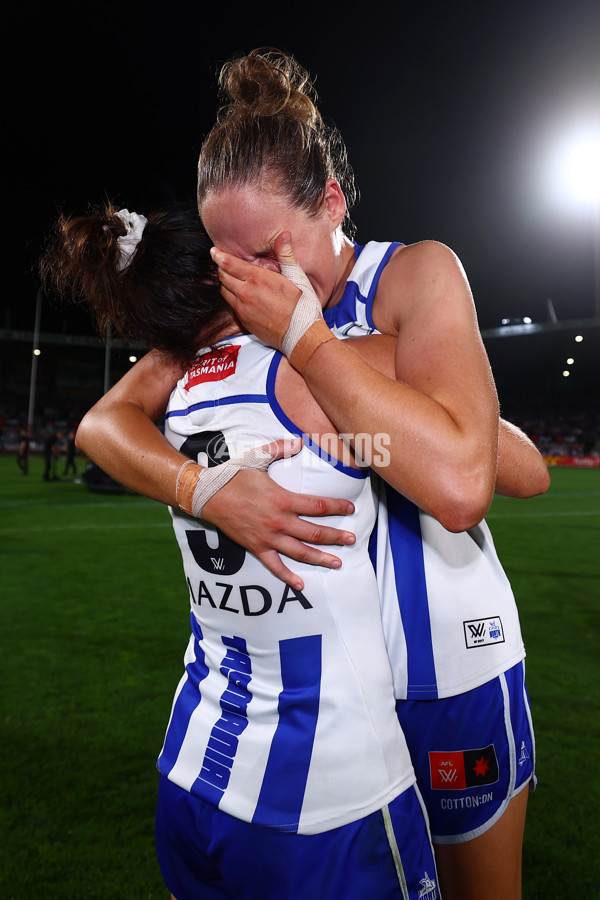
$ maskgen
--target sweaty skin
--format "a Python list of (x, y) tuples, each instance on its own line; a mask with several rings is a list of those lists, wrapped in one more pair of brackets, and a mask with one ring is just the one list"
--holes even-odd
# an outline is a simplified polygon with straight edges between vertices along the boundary
[[(459, 459), (444, 460), (444, 449), (413, 424), (398, 443), (403, 468), (419, 464), (423, 481), (412, 477), (414, 501), (419, 502), (421, 487), (429, 496), (433, 510), (439, 503), (433, 483), (441, 480), (445, 506), (450, 506), (449, 525), (460, 526), (487, 507), (494, 482), (497, 492), (524, 498), (547, 490), (548, 470), (533, 444), (515, 427), (500, 421), (498, 451), (493, 440), (498, 418), (495, 393), (477, 329), (468, 285), (454, 255), (441, 245), (426, 243), (403, 249), (392, 261), (394, 276), (381, 284), (389, 298), (381, 305), (378, 295), (374, 310), (380, 331), (403, 329), (395, 357), (398, 370), (383, 380), (388, 404), (384, 407), (378, 394), (367, 393), (355, 367), (359, 365), (376, 392), (379, 374), (351, 348), (332, 341), (315, 355), (305, 374), (310, 387), (323, 396), (326, 410), (341, 432), (365, 433), (361, 416), (373, 414), (372, 427), (385, 433), (405, 422), (414, 407), (424, 424), (431, 412), (442, 430), (449, 429)], [(286, 227), (293, 228), (295, 257), (308, 274), (323, 305), (339, 300), (354, 260), (354, 247), (339, 230), (341, 193), (336, 182), (330, 182), (324, 207), (316, 218), (293, 208), (276, 192), (256, 192), (226, 219), (236, 228), (228, 245), (226, 233), (212, 234), (243, 257), (230, 265), (245, 265), (243, 281), (221, 269), (222, 280), (230, 276), (239, 296), (224, 286), (225, 295), (235, 303), (244, 303), (244, 316), (249, 315), (249, 303), (270, 302), (269, 320), (282, 340), (300, 291), (278, 273), (277, 255)], [(87, 414), (77, 432), (77, 445), (109, 473), (126, 485), (166, 503), (174, 504), (176, 477), (186, 458), (174, 451), (153, 423), (161, 417), (171, 390), (183, 370), (164, 355), (153, 351), (138, 363)], [(349, 515), (352, 506), (342, 501), (291, 494), (278, 487), (264, 472), (242, 471), (205, 505), (204, 517), (259, 557), (272, 572), (292, 586), (301, 587), (300, 581), (282, 560), (280, 555), (325, 566), (339, 565), (339, 559), (319, 546), (349, 543), (353, 538), (351, 531), (321, 528), (305, 521), (302, 516)], [(458, 390), (452, 374), (453, 352), (460, 352), (460, 327), (451, 334), (436, 328), (436, 343), (447, 355), (450, 374), (440, 365), (424, 365), (418, 347), (424, 342), (428, 359), (432, 354), (434, 335), (426, 340), (416, 327), (411, 330), (407, 307), (400, 318), (392, 312), (396, 295), (395, 276), (406, 278), (418, 316), (419, 290), (447, 296), (439, 282), (445, 266), (452, 270), (456, 296), (462, 297), (464, 339), (475, 344), (475, 351), (467, 353), (464, 360), (473, 377), (481, 364), (485, 404), (469, 403), (470, 420), (477, 436), (469, 438), (473, 448), (479, 440), (486, 451), (482, 494), (474, 511), (470, 497), (453, 512), (452, 503), (458, 489), (460, 502), (470, 484), (468, 470), (461, 480), (462, 397), (470, 398), (473, 383), (462, 370)], [(342, 363), (353, 386), (349, 388), (338, 370), (332, 380), (330, 364), (317, 365), (320, 355), (343, 353)], [(418, 380), (423, 390), (436, 389), (438, 399), (424, 398), (405, 384), (393, 387), (394, 373), (405, 381)], [(216, 212), (226, 197), (210, 195), (202, 211), (206, 220), (213, 198)], [(422, 454), (424, 447), (440, 462), (438, 467), (426, 465)], [(422, 315), (436, 321), (435, 301), (430, 301)], [(404, 405), (398, 414), (393, 405), (399, 387)], [(437, 274), (428, 269), (428, 256), (438, 257)], [(258, 332), (265, 312), (258, 308)], [(346, 410), (339, 395), (342, 391), (351, 410)], [(362, 405), (349, 420), (358, 397)], [(395, 269), (401, 259), (406, 263), (402, 272)], [(443, 406), (456, 404), (455, 414)], [(210, 227), (215, 231), (220, 220), (214, 219)], [(237, 229), (237, 213), (243, 225)], [(283, 253), (292, 259), (291, 248)]]
[[(497, 479), (500, 490), (527, 496), (524, 466), (518, 466), (519, 484), (506, 466), (497, 478), (498, 407), (492, 376), (478, 330), (471, 293), (460, 263), (448, 248), (430, 241), (397, 250), (383, 273), (373, 312), (378, 330), (396, 336), (396, 379), (384, 377), (355, 355), (345, 341), (330, 341), (315, 352), (303, 374), (316, 399), (343, 433), (389, 433), (391, 440), (391, 465), (382, 474), (390, 483), (452, 530), (461, 531), (481, 520), (487, 511)], [(219, 267), (224, 296), (247, 328), (270, 344), (280, 348), (300, 291), (276, 272), (280, 262), (297, 262), (305, 269), (323, 305), (337, 302), (354, 258), (354, 246), (339, 233), (346, 206), (337, 182), (330, 181), (320, 213), (311, 217), (292, 207), (279, 195), (253, 184), (208, 195), (202, 210), (205, 224), (218, 248), (212, 254)], [(517, 456), (526, 448), (513, 428), (503, 426), (501, 461)], [(548, 474), (535, 448), (528, 445), (526, 455), (535, 468), (533, 494), (543, 489)], [(299, 250), (292, 252), (287, 226), (300, 230)]]
[[(398, 250), (382, 274), (373, 309), (374, 325), (396, 340), (394, 376), (400, 383), (392, 388), (379, 372), (368, 372), (368, 360), (357, 360), (353, 347), (331, 340), (317, 348), (302, 373), (311, 391), (340, 430), (376, 432), (387, 420), (397, 465), (393, 470), (396, 485), (419, 505), (431, 511), (447, 528), (459, 530), (486, 511), (493, 487), (506, 494), (524, 497), (544, 492), (550, 483), (546, 465), (532, 443), (516, 428), (498, 420), (497, 401), (487, 359), (479, 335), (469, 288), (458, 260), (443, 246), (429, 242)], [(527, 788), (512, 798), (504, 814), (480, 837), (462, 844), (436, 846), (438, 872), (444, 896), (451, 900), (512, 900), (520, 899), (522, 843), (528, 794)], [(279, 347), (300, 292), (277, 274), (270, 256), (268, 268), (249, 265), (250, 247), (242, 260), (226, 253), (228, 236), (222, 232), (212, 256), (219, 265), (224, 295), (242, 322), (266, 341)], [(281, 231), (272, 241), (271, 256), (277, 261), (293, 262), (290, 236)], [(321, 209), (322, 246), (326, 246), (327, 222), (334, 228), (330, 205)], [(431, 490), (420, 503), (415, 492)], [(339, 296), (339, 282), (331, 295)]]

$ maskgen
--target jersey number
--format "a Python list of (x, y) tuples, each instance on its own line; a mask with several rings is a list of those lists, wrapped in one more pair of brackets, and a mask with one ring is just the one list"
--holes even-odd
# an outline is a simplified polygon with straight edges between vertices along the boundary
[[(189, 548), (198, 566), (210, 574), (233, 575), (240, 570), (244, 562), (246, 550), (217, 529), (210, 533), (218, 535), (218, 547), (209, 547), (205, 531), (193, 530), (186, 531)], [(198, 432), (188, 437), (179, 450), (196, 462), (200, 453), (206, 453), (209, 468), (231, 459), (223, 432)]]

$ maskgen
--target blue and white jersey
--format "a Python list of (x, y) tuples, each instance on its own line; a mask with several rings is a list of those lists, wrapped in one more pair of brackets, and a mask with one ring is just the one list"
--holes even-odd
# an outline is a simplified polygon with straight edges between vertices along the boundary
[[(192, 633), (185, 657), (185, 671), (176, 692), (158, 768), (172, 781), (237, 818), (280, 829), (309, 834), (336, 828), (379, 809), (414, 783), (414, 772), (396, 714), (391, 670), (383, 636), (376, 580), (367, 549), (375, 518), (375, 500), (368, 474), (330, 459), (307, 439), (298, 456), (271, 464), (269, 476), (290, 491), (349, 498), (357, 510), (345, 525), (357, 535), (355, 546), (335, 548), (343, 563), (339, 571), (289, 561), (306, 585), (301, 592), (282, 583), (255, 557), (207, 523), (173, 509), (172, 515), (190, 595)], [(166, 435), (174, 446), (204, 465), (216, 464), (251, 447), (302, 433), (280, 408), (273, 389), (281, 356), (248, 334), (219, 342), (214, 349), (202, 352), (172, 393), (166, 416)], [(339, 517), (317, 521), (340, 526)]]
[[(377, 528), (372, 541), (371, 552), (376, 568), (385, 636), (393, 671), (396, 696), (400, 699), (434, 699), (460, 694), (486, 682), (515, 665), (525, 656), (517, 608), (510, 585), (497, 556), (491, 534), (485, 521), (463, 533), (452, 533), (380, 479)], [(356, 246), (356, 261), (340, 303), (324, 312), (327, 323), (336, 335), (346, 337), (376, 332), (372, 314), (372, 307), (381, 272), (399, 244), (371, 242), (362, 247)]]

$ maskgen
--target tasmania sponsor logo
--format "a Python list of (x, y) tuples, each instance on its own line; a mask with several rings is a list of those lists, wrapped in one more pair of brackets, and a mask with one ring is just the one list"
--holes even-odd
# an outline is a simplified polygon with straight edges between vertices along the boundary
[(429, 751), (429, 759), (431, 784), (432, 790), (458, 790), (497, 783), (499, 776), (499, 768), (495, 748), (492, 744), (485, 748), (460, 751)]
[(465, 640), (467, 649), (491, 645), (504, 642), (505, 640), (502, 623), (500, 617), (494, 617), (463, 622)]
[(240, 345), (229, 345), (206, 352), (188, 369), (185, 390), (189, 391), (194, 386), (205, 382), (222, 380), (235, 372)]

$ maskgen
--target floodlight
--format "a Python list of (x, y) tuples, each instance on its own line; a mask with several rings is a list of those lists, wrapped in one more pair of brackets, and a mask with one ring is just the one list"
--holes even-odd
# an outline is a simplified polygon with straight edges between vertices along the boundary
[(559, 181), (570, 198), (579, 203), (592, 205), (600, 203), (600, 126), (584, 125), (572, 134), (561, 146), (556, 158), (556, 163), (559, 175)]

